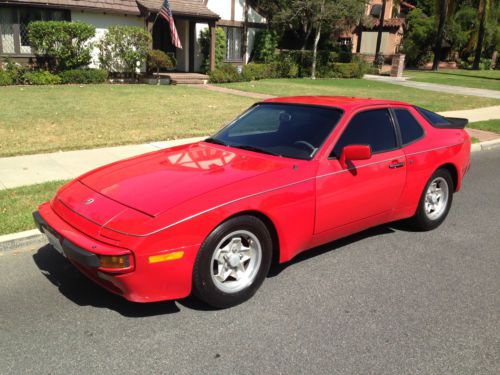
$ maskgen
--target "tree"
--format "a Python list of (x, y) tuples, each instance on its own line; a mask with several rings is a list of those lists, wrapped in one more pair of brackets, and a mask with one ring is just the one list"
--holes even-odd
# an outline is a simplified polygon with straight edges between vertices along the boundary
[(160, 74), (160, 69), (171, 69), (176, 66), (176, 62), (175, 58), (171, 56), (160, 50), (148, 50), (147, 63), (148, 69), (156, 71), (157, 77), (157, 85), (160, 85), (161, 79)]
[(89, 41), (95, 36), (95, 26), (79, 22), (53, 21), (37, 21), (29, 24), (28, 29), (28, 34), (30, 43), (36, 54), (39, 65), (43, 65), (50, 70), (57, 71), (79, 68), (88, 65), (91, 61), (91, 55), (92, 43)]
[(151, 35), (147, 31), (142, 28), (133, 26), (124, 26), (118, 25), (109, 27), (108, 31), (98, 44), (100, 52), (99, 60), (102, 66), (110, 72), (124, 72), (135, 76), (137, 68), (145, 63), (151, 39)]
[(365, 8), (365, 0), (287, 0), (279, 2), (281, 7), (273, 16), (272, 21), (275, 27), (294, 30), (301, 29), (303, 37), (302, 49), (306, 48), (309, 37), (314, 34), (313, 54), (311, 78), (316, 79), (316, 65), (318, 44), (323, 33), (336, 33), (353, 27), (363, 15)]
[(478, 5), (478, 16), (479, 26), (477, 35), (477, 39), (475, 53), (472, 69), (477, 70), (479, 69), (480, 60), (486, 31), (486, 20), (490, 12), (493, 0), (479, 0)]
[[(223, 64), (226, 57), (227, 49), (227, 38), (223, 28), (217, 26), (216, 30), (215, 53), (215, 67), (220, 68)], [(202, 72), (208, 72), (210, 69), (210, 59), (211, 37), (209, 28), (204, 28), (200, 33), (198, 40), (200, 47), (201, 53), (204, 58), (201, 68)]]
[(441, 55), (442, 48), (442, 44), (444, 39), (446, 22), (448, 18), (452, 12), (454, 5), (454, 0), (436, 0), (436, 7), (437, 11), (438, 23), (436, 39), (434, 47), (434, 57), (433, 61), (432, 70), (437, 71), (439, 67), (439, 63)]

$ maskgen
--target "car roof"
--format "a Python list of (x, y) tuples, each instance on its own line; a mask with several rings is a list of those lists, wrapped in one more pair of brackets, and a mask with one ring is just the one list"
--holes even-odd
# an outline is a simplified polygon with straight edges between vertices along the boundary
[(348, 97), (344, 96), (291, 96), (287, 97), (281, 97), (264, 100), (264, 102), (271, 103), (283, 103), (298, 104), (313, 105), (326, 106), (338, 108), (345, 110), (368, 106), (379, 105), (410, 105), (407, 103), (399, 101), (370, 98)]

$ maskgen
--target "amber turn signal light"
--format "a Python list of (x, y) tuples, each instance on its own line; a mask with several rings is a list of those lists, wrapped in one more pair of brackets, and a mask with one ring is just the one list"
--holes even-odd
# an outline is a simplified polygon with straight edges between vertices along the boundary
[(100, 263), (100, 267), (110, 269), (119, 269), (126, 268), (130, 267), (130, 256), (128, 255), (119, 255), (113, 256), (103, 255), (99, 255)]

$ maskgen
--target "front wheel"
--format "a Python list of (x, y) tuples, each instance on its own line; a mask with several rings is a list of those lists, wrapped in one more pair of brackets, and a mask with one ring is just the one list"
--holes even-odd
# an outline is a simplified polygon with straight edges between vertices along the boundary
[(211, 306), (218, 308), (225, 308), (237, 305), (247, 300), (253, 296), (264, 280), (269, 270), (272, 257), (272, 240), (266, 225), (256, 217), (250, 216), (240, 216), (228, 220), (217, 227), (207, 238), (202, 245), (197, 256), (193, 272), (193, 291), (196, 296)]
[(438, 169), (430, 178), (425, 187), (422, 193), (416, 213), (410, 220), (413, 227), (418, 230), (427, 231), (437, 228), (445, 219), (451, 207), (453, 195), (453, 182), (450, 173), (445, 169)]

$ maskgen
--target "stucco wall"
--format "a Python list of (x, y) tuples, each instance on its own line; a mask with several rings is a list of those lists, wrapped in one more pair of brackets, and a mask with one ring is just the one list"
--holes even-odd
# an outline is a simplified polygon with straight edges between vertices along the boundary
[(222, 20), (231, 20), (231, 1), (234, 1), (232, 0), (209, 0), (207, 4), (207, 7), (211, 10), (216, 13), (220, 16)]
[[(141, 17), (127, 15), (109, 14), (99, 13), (84, 11), (71, 11), (71, 20), (87, 23), (96, 26), (96, 37), (91, 41), (95, 42), (99, 41), (106, 32), (110, 26), (119, 25), (145, 27), (145, 20)], [(94, 48), (92, 55), (92, 62), (89, 66), (93, 68), (99, 67), (99, 52), (97, 48)]]

